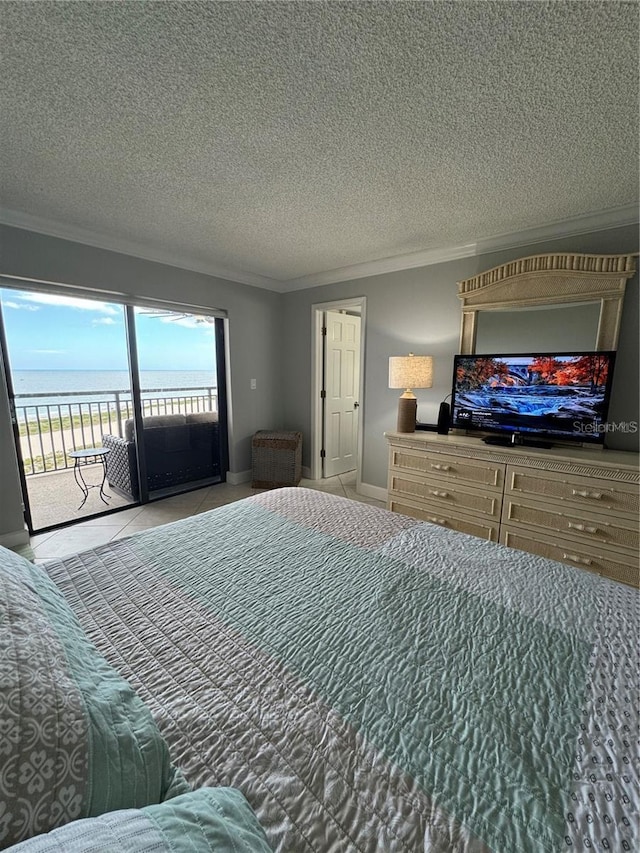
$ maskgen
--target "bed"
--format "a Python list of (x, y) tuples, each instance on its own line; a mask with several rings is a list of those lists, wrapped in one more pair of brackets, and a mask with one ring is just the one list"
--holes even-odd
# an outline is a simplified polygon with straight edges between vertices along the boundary
[(243, 792), (273, 850), (295, 853), (470, 851), (638, 850), (637, 685), (638, 591), (575, 569), (367, 505), (309, 489), (283, 487), (46, 565), (46, 570), (100, 654), (128, 682), (150, 712), (168, 747), (171, 761), (191, 789), (225, 787)]

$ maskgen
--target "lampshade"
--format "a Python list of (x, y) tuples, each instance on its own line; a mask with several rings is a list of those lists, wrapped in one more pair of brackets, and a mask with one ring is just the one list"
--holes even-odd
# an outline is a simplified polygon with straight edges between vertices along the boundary
[(407, 356), (389, 357), (389, 388), (403, 388), (408, 390), (416, 388), (427, 388), (432, 387), (433, 379), (433, 356), (418, 356), (410, 354)]
[(389, 357), (389, 387), (406, 389), (398, 401), (398, 410), (397, 431), (407, 433), (414, 432), (416, 425), (417, 403), (413, 388), (428, 388), (432, 386), (433, 376), (433, 358), (429, 356), (416, 356), (411, 353), (407, 356)]

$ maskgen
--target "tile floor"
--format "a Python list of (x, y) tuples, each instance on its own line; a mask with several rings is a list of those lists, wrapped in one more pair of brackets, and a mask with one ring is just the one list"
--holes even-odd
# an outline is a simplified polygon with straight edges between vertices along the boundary
[[(235, 485), (223, 483), (161, 500), (143, 507), (139, 506), (98, 518), (94, 518), (62, 529), (31, 536), (30, 545), (36, 561), (58, 558), (126, 536), (136, 532), (190, 516), (258, 493), (249, 484)], [(321, 480), (301, 480), (300, 487), (319, 489), (378, 506), (385, 506), (382, 502), (359, 495), (355, 490), (355, 471), (347, 474)]]

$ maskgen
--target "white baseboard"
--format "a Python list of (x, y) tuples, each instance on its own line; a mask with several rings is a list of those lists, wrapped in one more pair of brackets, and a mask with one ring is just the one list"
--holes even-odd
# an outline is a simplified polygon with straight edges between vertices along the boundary
[(252, 473), (251, 469), (246, 471), (238, 472), (227, 472), (226, 481), (231, 485), (240, 485), (247, 482), (251, 481), (252, 477)]
[(369, 497), (386, 503), (387, 499), (387, 488), (379, 487), (373, 485), (361, 482), (358, 488), (358, 492), (366, 497)]
[(7, 548), (11, 548), (16, 546), (28, 544), (30, 540), (28, 530), (24, 529), (22, 530), (0, 535), (0, 545), (1, 545)]

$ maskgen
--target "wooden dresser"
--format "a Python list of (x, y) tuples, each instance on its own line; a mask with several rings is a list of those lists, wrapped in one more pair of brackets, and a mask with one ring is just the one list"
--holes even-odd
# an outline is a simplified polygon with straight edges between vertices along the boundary
[(596, 449), (555, 447), (550, 449), (493, 446), (471, 437), (418, 432), (409, 433), (386, 433), (390, 450), (387, 506), (391, 510), (595, 572), (632, 585), (639, 585), (639, 454)]

